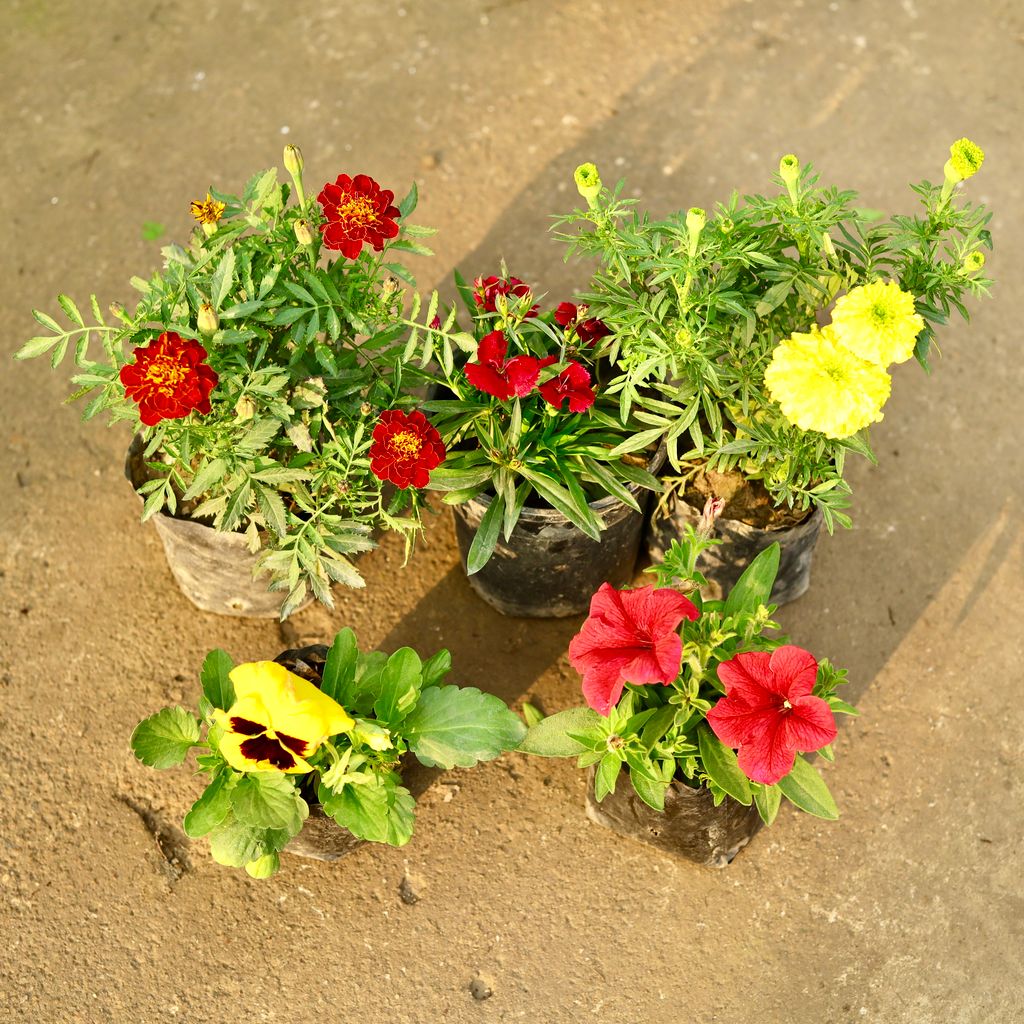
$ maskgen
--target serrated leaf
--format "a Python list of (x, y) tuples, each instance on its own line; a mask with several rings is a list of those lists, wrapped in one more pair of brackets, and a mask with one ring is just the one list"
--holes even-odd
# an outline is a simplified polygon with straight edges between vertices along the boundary
[(227, 787), (231, 775), (226, 769), (216, 775), (186, 815), (183, 822), (184, 831), (190, 838), (197, 838), (205, 835), (224, 821), (231, 808), (230, 792)]
[(234, 249), (229, 248), (225, 253), (212, 276), (210, 284), (211, 296), (210, 300), (215, 309), (219, 311), (231, 290), (234, 281), (235, 263)]
[(78, 327), (84, 327), (85, 324), (81, 314), (73, 300), (67, 295), (61, 294), (57, 296), (58, 302), (68, 318)]
[(373, 842), (386, 843), (393, 846), (404, 846), (413, 835), (415, 799), (400, 783), (400, 777), (394, 772), (381, 772), (370, 781), (359, 784), (348, 784), (338, 793), (320, 785), (317, 795), (325, 813), (358, 838)]
[(56, 336), (38, 336), (30, 339), (19, 348), (15, 354), (14, 358), (18, 360), (24, 360), (37, 357), (48, 351), (61, 340), (61, 334)]
[(298, 833), (308, 812), (308, 807), (289, 778), (282, 773), (266, 771), (244, 773), (230, 792), (231, 809), (239, 822), (252, 827), (284, 830), (293, 835)]
[(214, 860), (221, 865), (233, 867), (241, 867), (263, 855), (263, 830), (246, 825), (229, 813), (224, 820), (209, 833), (210, 851)]
[(591, 748), (574, 737), (600, 725), (603, 719), (597, 712), (587, 707), (578, 707), (566, 710), (544, 718), (538, 723), (530, 727), (518, 749), (524, 753), (547, 757), (562, 757), (577, 756)]
[(182, 707), (169, 707), (162, 710), (140, 722), (133, 732), (130, 743), (135, 756), (143, 763), (152, 768), (163, 769), (182, 763), (191, 748), (199, 743), (200, 725), (196, 718)]
[(516, 749), (526, 734), (526, 726), (499, 698), (472, 687), (447, 686), (429, 687), (422, 692), (419, 701), (405, 719), (403, 729), (409, 747), (421, 762), (429, 767), (471, 767), (479, 761), (490, 760), (509, 750)]

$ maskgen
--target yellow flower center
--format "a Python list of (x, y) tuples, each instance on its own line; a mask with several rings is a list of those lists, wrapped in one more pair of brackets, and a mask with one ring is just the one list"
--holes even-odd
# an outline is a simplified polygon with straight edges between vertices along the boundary
[(188, 368), (171, 356), (163, 355), (156, 357), (148, 366), (146, 372), (146, 378), (149, 384), (164, 394), (172, 394), (188, 374)]
[(361, 195), (355, 196), (346, 196), (338, 206), (337, 211), (339, 218), (350, 219), (368, 225), (376, 223), (378, 218), (372, 202), (369, 197)]
[(879, 303), (874, 303), (871, 308), (871, 318), (875, 325), (879, 327), (884, 327), (891, 318), (891, 311), (886, 305)]
[(848, 374), (845, 367), (837, 363), (825, 363), (822, 368), (827, 377), (838, 384), (843, 384), (847, 382), (848, 378)]
[(390, 441), (390, 445), (394, 453), (399, 457), (405, 459), (412, 459), (418, 456), (422, 447), (422, 440), (414, 433), (407, 431), (400, 431), (393, 435)]
[(213, 225), (217, 224), (225, 209), (225, 203), (213, 199), (212, 195), (208, 193), (205, 200), (195, 200), (190, 203), (190, 210), (192, 215), (199, 223)]

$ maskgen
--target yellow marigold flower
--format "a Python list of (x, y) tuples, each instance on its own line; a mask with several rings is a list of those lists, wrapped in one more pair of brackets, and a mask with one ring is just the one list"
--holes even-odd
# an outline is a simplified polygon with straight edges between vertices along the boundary
[(924, 327), (923, 318), (915, 312), (913, 296), (902, 290), (894, 281), (867, 284), (853, 289), (837, 301), (832, 316), (832, 325), (839, 341), (857, 356), (883, 367), (908, 360), (913, 354), (917, 336)]
[(190, 211), (193, 217), (202, 225), (216, 227), (225, 209), (225, 204), (212, 198), (211, 194), (207, 193), (205, 200), (193, 200), (190, 204)]
[(881, 410), (890, 395), (891, 378), (884, 369), (855, 355), (837, 340), (834, 329), (812, 327), (810, 334), (795, 333), (776, 347), (764, 378), (769, 395), (779, 406), (785, 418), (802, 430), (819, 432), (830, 438), (839, 439), (851, 436), (871, 423), (882, 419)]
[(962, 138), (951, 145), (950, 150), (950, 159), (949, 164), (959, 180), (964, 180), (971, 177), (980, 170), (984, 160), (984, 151), (969, 139)]
[(219, 743), (221, 753), (232, 767), (240, 771), (282, 771), (288, 773), (304, 773), (313, 770), (305, 758), (313, 754), (325, 740), (336, 734), (350, 730), (355, 723), (341, 706), (311, 683), (292, 673), (279, 663), (265, 661), (238, 665), (228, 674), (234, 686), (236, 700), (228, 711), (214, 710), (214, 718), (224, 731)]

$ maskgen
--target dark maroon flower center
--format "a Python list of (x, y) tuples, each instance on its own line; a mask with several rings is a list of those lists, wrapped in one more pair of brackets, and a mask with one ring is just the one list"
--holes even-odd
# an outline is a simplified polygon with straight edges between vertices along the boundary
[(276, 733), (274, 738), (267, 735), (267, 727), (259, 723), (234, 715), (230, 720), (231, 730), (237, 734), (250, 737), (240, 744), (240, 751), (247, 759), (255, 761), (265, 761), (282, 770), (288, 770), (296, 765), (297, 761), (295, 755), (304, 756), (309, 744), (304, 740), (281, 733)]

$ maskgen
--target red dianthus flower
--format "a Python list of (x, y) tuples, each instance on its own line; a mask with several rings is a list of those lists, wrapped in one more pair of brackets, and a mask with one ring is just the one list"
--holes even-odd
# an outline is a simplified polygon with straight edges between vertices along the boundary
[(154, 426), (162, 420), (183, 418), (194, 411), (206, 414), (210, 412), (209, 396), (218, 382), (218, 374), (205, 363), (207, 352), (199, 342), (182, 338), (175, 332), (164, 332), (154, 341), (134, 349), (135, 362), (121, 366), (119, 376), (127, 397), (138, 404), (141, 422), (147, 426)]
[[(477, 305), (485, 312), (497, 312), (496, 300), (498, 295), (512, 296), (514, 298), (521, 298), (529, 294), (531, 290), (529, 286), (517, 277), (501, 278), (492, 275), (486, 278), (479, 277), (474, 280), (474, 299)], [(525, 315), (526, 318), (537, 316), (539, 306), (533, 305)]]
[(401, 488), (426, 486), (429, 481), (429, 472), (443, 462), (447, 453), (439, 433), (419, 410), (408, 413), (393, 408), (382, 413), (372, 435), (373, 439), (369, 452), (371, 470), (379, 479), (389, 481)]
[(394, 194), (391, 190), (382, 190), (375, 180), (364, 174), (358, 174), (353, 178), (346, 174), (340, 174), (334, 183), (326, 183), (317, 197), (326, 217), (326, 223), (320, 225), (324, 243), (328, 248), (341, 251), (346, 258), (353, 259), (358, 256), (364, 244), (369, 244), (377, 251), (382, 250), (387, 239), (394, 238), (400, 231), (395, 219), (401, 214), (393, 204)]
[(556, 322), (568, 330), (574, 330), (581, 344), (591, 346), (612, 333), (611, 329), (601, 320), (597, 318), (586, 318), (587, 307), (568, 302), (563, 302), (557, 307), (554, 316)]
[(740, 654), (718, 666), (718, 677), (725, 686), (726, 694), (707, 714), (707, 720), (715, 734), (723, 743), (738, 750), (738, 766), (751, 780), (768, 785), (776, 783), (793, 769), (796, 752), (816, 751), (833, 741), (837, 734), (834, 716), (828, 702), (811, 694), (817, 678), (817, 662), (809, 652), (793, 645), (784, 645), (771, 652), (752, 652)]
[(676, 629), (684, 618), (693, 621), (699, 617), (698, 610), (689, 599), (674, 589), (649, 586), (620, 592), (604, 582), (592, 599), (588, 618), (569, 646), (569, 661), (583, 677), (582, 688), (588, 705), (606, 717), (617, 703), (626, 683), (669, 685), (679, 675), (682, 653), (682, 641)]
[(494, 331), (485, 336), (479, 343), (477, 353), (477, 362), (467, 364), (465, 368), (466, 377), (473, 386), (503, 401), (529, 394), (537, 384), (543, 362), (538, 358), (523, 354), (506, 360), (507, 340), (502, 331)]
[[(590, 374), (581, 364), (570, 361), (565, 369), (550, 380), (540, 385), (539, 391), (547, 403), (560, 410), (567, 399), (569, 410), (574, 413), (584, 412), (594, 404), (595, 394), (590, 385)], [(540, 361), (541, 368), (557, 362), (556, 357), (550, 356)]]

